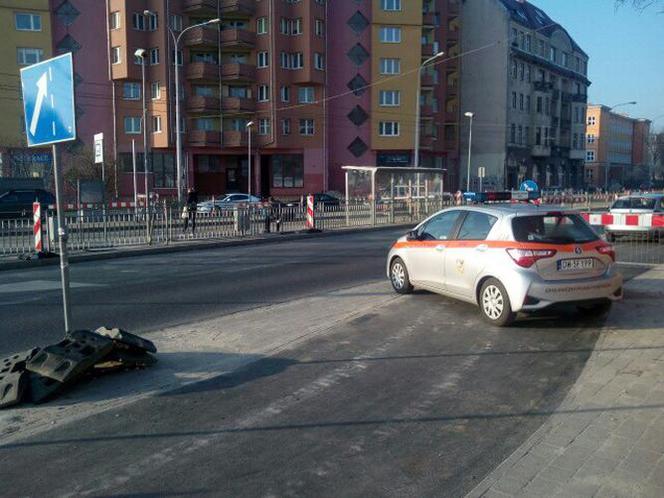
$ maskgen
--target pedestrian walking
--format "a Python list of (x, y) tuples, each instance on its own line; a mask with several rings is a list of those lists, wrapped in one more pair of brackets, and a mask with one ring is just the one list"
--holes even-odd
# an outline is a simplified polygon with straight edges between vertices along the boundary
[(183, 212), (184, 224), (183, 233), (186, 233), (188, 227), (191, 222), (192, 229), (192, 235), (195, 235), (196, 223), (197, 206), (198, 202), (198, 196), (196, 191), (192, 186), (188, 190), (186, 204)]

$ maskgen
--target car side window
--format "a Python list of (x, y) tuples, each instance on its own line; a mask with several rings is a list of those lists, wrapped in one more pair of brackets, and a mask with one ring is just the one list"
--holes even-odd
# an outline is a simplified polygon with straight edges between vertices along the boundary
[(461, 226), (458, 237), (459, 240), (485, 240), (497, 220), (496, 217), (483, 213), (470, 211), (468, 213)]
[(426, 224), (421, 227), (419, 234), (419, 240), (447, 240), (451, 238), (453, 230), (459, 217), (460, 213), (459, 211), (450, 211), (438, 215), (429, 220)]

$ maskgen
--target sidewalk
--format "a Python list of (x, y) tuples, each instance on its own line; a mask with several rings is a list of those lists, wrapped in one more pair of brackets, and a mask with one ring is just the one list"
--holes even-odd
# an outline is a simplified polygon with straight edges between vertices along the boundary
[(542, 427), (476, 487), (468, 497), (539, 496), (580, 497), (664, 497), (664, 319), (661, 312), (664, 299), (664, 266), (659, 266), (632, 279), (625, 285), (625, 300), (615, 306), (589, 360), (577, 382), (561, 405)]

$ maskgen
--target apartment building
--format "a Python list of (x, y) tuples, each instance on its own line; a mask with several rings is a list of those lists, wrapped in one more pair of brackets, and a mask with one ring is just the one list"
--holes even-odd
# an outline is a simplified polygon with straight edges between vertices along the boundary
[(586, 132), (585, 185), (605, 189), (614, 189), (622, 187), (637, 188), (650, 177), (650, 156), (648, 148), (651, 121), (644, 119), (635, 119), (623, 114), (613, 112), (610, 107), (602, 105), (588, 105)]
[[(587, 77), (588, 57), (564, 28), (553, 20), (542, 10), (525, 0), (468, 0), (462, 5), (462, 49), (466, 53), (462, 70), (462, 112), (473, 112), (473, 132), (470, 177), (476, 185), (478, 167), (486, 167), (485, 186), (516, 188), (524, 179), (533, 179), (542, 187), (579, 188), (583, 186), (585, 147), (584, 140), (588, 81)], [(461, 131), (462, 177), (466, 176), (470, 120), (465, 120)]]
[(25, 129), (20, 81), (20, 68), (39, 62), (52, 56), (51, 31), (51, 23), (48, 0), (0, 0), (0, 30), (4, 34), (0, 46), (0, 116), (3, 124), (0, 128), (0, 177), (32, 177), (49, 179), (51, 172), (51, 158), (50, 149), (28, 149), (26, 144)]

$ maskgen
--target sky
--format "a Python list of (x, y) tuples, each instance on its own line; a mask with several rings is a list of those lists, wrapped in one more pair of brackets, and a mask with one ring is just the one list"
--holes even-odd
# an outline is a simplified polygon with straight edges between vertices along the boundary
[(588, 76), (592, 83), (589, 89), (589, 103), (611, 106), (628, 101), (637, 101), (637, 105), (623, 106), (616, 110), (634, 117), (654, 120), (653, 129), (664, 130), (664, 14), (657, 14), (660, 9), (653, 7), (643, 12), (637, 11), (630, 6), (621, 7), (616, 11), (614, 0), (531, 0), (531, 3), (541, 8), (555, 21), (563, 26), (590, 57)]

